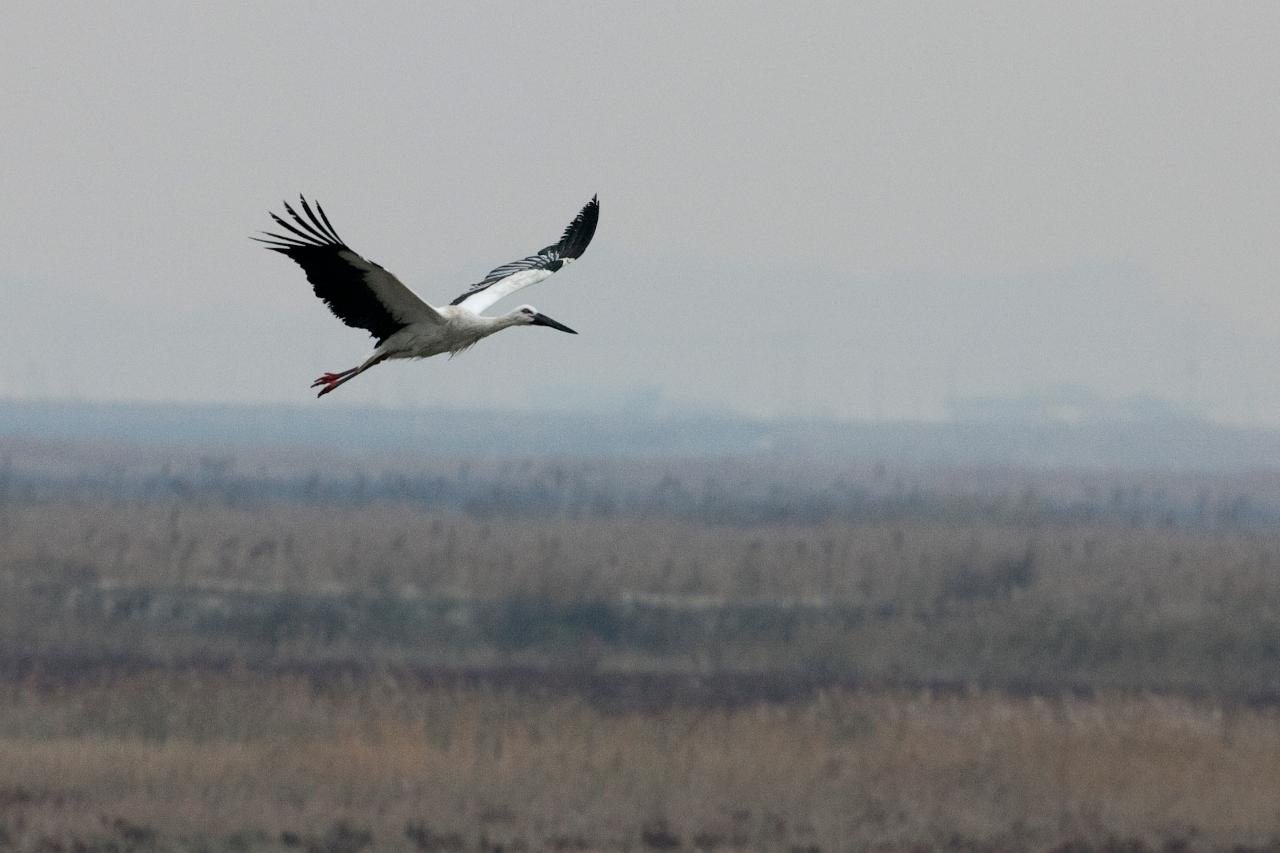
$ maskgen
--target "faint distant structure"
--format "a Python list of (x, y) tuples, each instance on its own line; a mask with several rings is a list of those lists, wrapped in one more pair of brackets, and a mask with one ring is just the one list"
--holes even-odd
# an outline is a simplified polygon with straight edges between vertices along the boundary
[(880, 422), (884, 420), (884, 386), (883, 369), (873, 366), (871, 370), (871, 391), (872, 413), (875, 421)]
[(1029, 425), (1046, 424), (1129, 423), (1164, 423), (1202, 419), (1195, 409), (1176, 402), (1148, 395), (1106, 396), (1083, 387), (1072, 385), (1058, 385), (1045, 390), (1017, 395), (974, 396), (954, 399), (948, 404), (953, 420), (970, 423), (1008, 423)]
[(801, 414), (805, 409), (806, 397), (806, 378), (808, 373), (809, 361), (808, 354), (805, 350), (803, 342), (805, 338), (799, 334), (795, 339), (798, 343), (791, 351), (792, 361), (789, 380), (783, 380), (787, 382), (780, 399), (787, 400), (787, 410), (778, 414), (793, 416)]
[(1184, 327), (1183, 404), (1188, 411), (1199, 411), (1201, 407), (1199, 391), (1199, 380), (1200, 368), (1198, 350), (1198, 339), (1195, 328), (1192, 322), (1188, 321)]
[(47, 399), (47, 379), (43, 364), (35, 359), (26, 361), (25, 380), (19, 387), (21, 395), (30, 400)]
[(955, 420), (955, 408), (953, 404), (958, 397), (958, 375), (955, 361), (953, 359), (948, 365), (945, 372), (944, 402), (944, 406), (951, 419)]

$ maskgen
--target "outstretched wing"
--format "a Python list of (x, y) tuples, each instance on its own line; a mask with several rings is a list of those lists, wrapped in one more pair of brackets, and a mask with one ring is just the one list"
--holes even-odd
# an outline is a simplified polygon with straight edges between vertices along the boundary
[(334, 314), (347, 325), (369, 331), (379, 344), (408, 324), (427, 322), (444, 323), (442, 316), (418, 297), (392, 274), (349, 248), (336, 233), (319, 204), (313, 210), (304, 197), (299, 197), (305, 219), (286, 202), (283, 207), (293, 220), (292, 224), (274, 213), (269, 215), (287, 234), (264, 233), (263, 237), (251, 238), (266, 244), (267, 248), (288, 256), (302, 267), (317, 296), (322, 299)]
[(511, 293), (541, 281), (553, 274), (565, 264), (577, 259), (588, 246), (596, 230), (599, 212), (598, 196), (593, 197), (566, 228), (559, 242), (543, 249), (534, 255), (505, 264), (493, 270), (482, 280), (450, 302), (478, 314)]

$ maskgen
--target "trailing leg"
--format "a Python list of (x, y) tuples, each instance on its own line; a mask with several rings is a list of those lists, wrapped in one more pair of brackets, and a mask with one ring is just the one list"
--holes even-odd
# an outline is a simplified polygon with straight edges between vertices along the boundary
[(334, 373), (330, 372), (326, 372), (312, 383), (311, 387), (316, 388), (326, 384), (330, 384), (342, 378), (353, 375), (357, 372), (358, 368), (353, 368), (348, 370)]
[(317, 397), (321, 397), (384, 360), (388, 356), (384, 354), (371, 357), (358, 367), (336, 373), (325, 373), (312, 384), (312, 388), (320, 388)]

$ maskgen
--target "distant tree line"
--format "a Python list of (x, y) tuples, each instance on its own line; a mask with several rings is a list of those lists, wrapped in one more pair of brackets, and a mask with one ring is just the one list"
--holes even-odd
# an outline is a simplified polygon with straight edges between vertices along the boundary
[(195, 465), (143, 469), (105, 466), (67, 472), (23, 470), (10, 459), (0, 461), (0, 501), (26, 504), (75, 498), (216, 503), (235, 508), (283, 502), (315, 506), (366, 506), (383, 503), (459, 512), (479, 518), (507, 516), (558, 518), (658, 515), (711, 524), (751, 525), (924, 518), (1032, 523), (1098, 523), (1192, 528), (1267, 527), (1280, 523), (1280, 486), (1254, 490), (1247, 480), (1222, 480), (1212, 488), (1201, 485), (1151, 486), (1123, 474), (1110, 475), (1108, 486), (1081, 494), (1054, 488), (1054, 472), (1027, 472), (1021, 482), (963, 491), (919, 472), (908, 480), (869, 473), (859, 477), (755, 469), (747, 459), (737, 466), (692, 460), (683, 472), (654, 474), (646, 468), (618, 461), (566, 463), (511, 460), (482, 468), (462, 461), (447, 472), (411, 472), (359, 469), (338, 473), (317, 470), (271, 474), (241, 470), (231, 457), (204, 457)]

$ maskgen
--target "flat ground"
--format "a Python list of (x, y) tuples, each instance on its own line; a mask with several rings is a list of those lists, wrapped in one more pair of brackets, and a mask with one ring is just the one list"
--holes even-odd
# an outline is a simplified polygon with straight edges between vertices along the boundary
[(638, 711), (603, 710), (582, 699), (484, 687), (424, 687), (390, 673), (321, 686), (304, 677), (186, 671), (120, 677), (72, 687), (27, 682), (9, 687), (0, 724), (0, 810), (10, 842), (33, 849), (43, 843), (151, 846), (352, 849), (367, 835), (378, 849), (474, 849), (501, 844), (507, 849), (913, 849), (971, 844), (983, 849), (1051, 848), (1068, 842), (1174, 844), (1206, 849), (1265, 843), (1280, 832), (1280, 719), (1275, 712), (1150, 696), (1060, 699), (828, 692), (799, 701)]
[(399, 479), (356, 469), (326, 481), (297, 470), (243, 471), (235, 460), (104, 466), (83, 447), (59, 468), (12, 464), (0, 476), (0, 847), (21, 850), (998, 850), (1280, 850), (1280, 536), (1271, 520), (1280, 478), (1180, 479), (1041, 472), (837, 472), (690, 462), (682, 475), (627, 463), (459, 463)]

